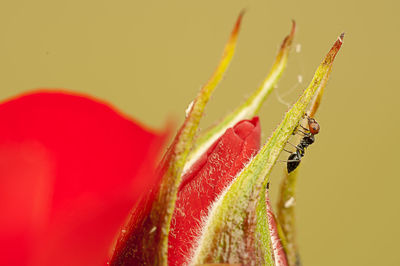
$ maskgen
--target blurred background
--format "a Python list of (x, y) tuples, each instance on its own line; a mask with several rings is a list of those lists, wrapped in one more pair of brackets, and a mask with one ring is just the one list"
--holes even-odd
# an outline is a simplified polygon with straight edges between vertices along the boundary
[[(260, 111), (264, 141), (282, 118), (288, 107), (277, 100), (279, 95), (291, 104), (309, 83), (317, 67), (339, 34), (346, 31), (345, 42), (337, 58), (319, 111), (316, 116), (321, 126), (321, 132), (303, 160), (299, 176), (297, 207), (299, 247), (304, 265), (400, 265), (398, 253), (400, 236), (400, 223), (398, 153), (400, 78), (398, 72), (400, 19), (398, 15), (400, 2), (387, 0), (375, 1), (252, 1), (227, 0), (219, 1), (132, 1), (72, 0), (64, 1), (44, 0), (28, 1), (3, 1), (0, 5), (0, 101), (39, 88), (62, 88), (91, 95), (109, 102), (123, 112), (154, 128), (163, 128), (167, 120), (173, 118), (179, 123), (183, 121), (185, 109), (212, 73), (217, 64), (236, 18), (243, 8), (247, 9), (239, 38), (237, 53), (225, 78), (210, 101), (202, 127), (208, 126), (239, 104), (259, 86), (270, 69), (281, 41), (289, 32), (292, 19), (296, 20), (298, 26), (294, 44), (286, 71), (278, 86), (276, 93), (272, 93)], [(276, 165), (270, 186), (277, 191), (285, 166), (282, 162)]]

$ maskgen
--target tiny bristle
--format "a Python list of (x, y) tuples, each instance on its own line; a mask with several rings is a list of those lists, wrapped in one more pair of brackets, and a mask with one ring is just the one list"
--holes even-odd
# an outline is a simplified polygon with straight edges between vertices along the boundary
[(339, 40), (342, 42), (343, 42), (345, 34), (345, 32), (341, 33), (341, 35), (339, 36)]

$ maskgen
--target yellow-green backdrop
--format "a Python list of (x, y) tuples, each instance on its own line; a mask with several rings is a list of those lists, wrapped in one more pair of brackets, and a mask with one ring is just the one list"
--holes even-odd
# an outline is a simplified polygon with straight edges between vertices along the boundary
[[(182, 122), (185, 109), (215, 68), (237, 15), (243, 7), (247, 9), (239, 40), (238, 50), (227, 76), (211, 100), (202, 127), (207, 126), (238, 104), (260, 84), (270, 68), (280, 42), (289, 31), (292, 19), (296, 20), (298, 27), (295, 43), (302, 45), (299, 53), (292, 51), (288, 68), (277, 90), (280, 96), (294, 88), (284, 99), (291, 103), (311, 79), (314, 71), (331, 45), (342, 31), (346, 32), (345, 42), (338, 56), (317, 118), (321, 125), (321, 132), (303, 160), (299, 183), (297, 204), (299, 245), (304, 265), (399, 265), (400, 218), (399, 195), (400, 182), (398, 133), (400, 129), (399, 106), (399, 17), (400, 3), (394, 0), (368, 1), (337, 0), (333, 1), (274, 1), (204, 0), (200, 1), (68, 0), (61, 1), (49, 0), (1, 1), (0, 8), (0, 100), (37, 88), (63, 88), (92, 95), (106, 100), (124, 112), (155, 128), (161, 128), (170, 117)], [(280, 120), (287, 107), (278, 101), (276, 94), (272, 94), (260, 112), (265, 139)], [(278, 164), (273, 174), (271, 187), (276, 190), (285, 164)], [(303, 77), (303, 83), (298, 84), (298, 75)]]

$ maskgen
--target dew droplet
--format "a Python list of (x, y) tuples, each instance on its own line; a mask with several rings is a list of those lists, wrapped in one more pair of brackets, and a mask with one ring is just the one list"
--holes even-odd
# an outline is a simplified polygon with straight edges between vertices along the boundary
[(295, 201), (294, 197), (292, 197), (284, 203), (284, 207), (287, 208), (294, 206), (295, 202)]
[(302, 75), (299, 75), (297, 76), (298, 82), (299, 83), (301, 84), (303, 81), (303, 76)]
[(157, 228), (155, 225), (149, 232), (150, 234), (155, 232)]
[(188, 116), (193, 106), (194, 102), (195, 101), (191, 101), (186, 110), (185, 111), (186, 118)]
[(295, 49), (296, 53), (300, 53), (301, 51), (301, 45), (299, 42), (297, 45), (296, 43)]

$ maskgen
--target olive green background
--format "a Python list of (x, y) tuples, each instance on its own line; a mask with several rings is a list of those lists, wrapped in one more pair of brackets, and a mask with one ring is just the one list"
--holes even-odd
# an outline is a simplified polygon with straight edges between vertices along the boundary
[[(303, 265), (399, 265), (400, 216), (399, 197), (400, 177), (397, 170), (399, 163), (399, 89), (400, 77), (398, 69), (399, 53), (399, 1), (300, 1), (216, 1), (135, 1), (131, 0), (97, 1), (70, 0), (4, 1), (0, 2), (0, 100), (37, 88), (63, 88), (92, 95), (109, 102), (125, 113), (155, 128), (163, 128), (169, 118), (182, 122), (185, 109), (215, 68), (236, 18), (241, 9), (247, 9), (239, 39), (237, 52), (225, 79), (210, 101), (205, 118), (202, 123), (203, 128), (224, 115), (260, 85), (271, 66), (280, 43), (290, 30), (291, 19), (295, 19), (298, 26), (295, 44), (301, 44), (300, 54), (292, 50), (288, 68), (276, 91), (281, 95), (294, 88), (284, 99), (292, 103), (310, 81), (316, 68), (341, 31), (346, 31), (345, 42), (336, 60), (320, 110), (316, 116), (321, 126), (321, 132), (303, 160), (298, 189), (298, 236)], [(278, 101), (276, 94), (272, 93), (260, 113), (265, 140), (282, 118), (288, 107)], [(280, 162), (273, 173), (271, 187), (277, 190), (285, 165)], [(303, 83), (298, 85), (298, 75), (303, 76)]]

